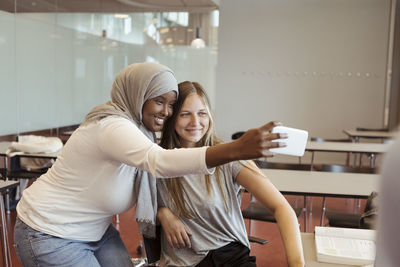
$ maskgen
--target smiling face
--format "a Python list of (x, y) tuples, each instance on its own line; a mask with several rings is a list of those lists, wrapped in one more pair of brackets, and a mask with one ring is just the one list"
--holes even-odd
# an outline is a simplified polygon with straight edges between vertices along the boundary
[(144, 104), (142, 110), (142, 121), (145, 126), (151, 131), (155, 132), (157, 131), (161, 131), (167, 118), (171, 116), (173, 112), (173, 105), (177, 99), (177, 95), (175, 91), (172, 91), (148, 100)]
[(206, 133), (209, 128), (210, 122), (210, 118), (206, 107), (201, 97), (199, 97), (195, 92), (186, 98), (183, 104), (176, 117), (175, 130), (178, 135), (182, 147), (195, 147), (197, 143), (201, 140)]

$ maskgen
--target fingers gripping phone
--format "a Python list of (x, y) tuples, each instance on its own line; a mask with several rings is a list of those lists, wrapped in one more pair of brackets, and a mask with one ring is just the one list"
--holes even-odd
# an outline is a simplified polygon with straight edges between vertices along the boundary
[(308, 132), (304, 130), (297, 129), (283, 126), (277, 126), (273, 128), (272, 133), (286, 133), (288, 138), (282, 139), (276, 139), (271, 142), (282, 142), (286, 143), (286, 147), (273, 148), (269, 150), (274, 153), (290, 155), (297, 156), (303, 156), (305, 151), (306, 146), (308, 137)]

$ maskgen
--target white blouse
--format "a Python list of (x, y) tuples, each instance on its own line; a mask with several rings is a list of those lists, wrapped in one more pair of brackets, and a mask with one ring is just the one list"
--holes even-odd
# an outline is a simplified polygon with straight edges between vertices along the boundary
[(25, 223), (34, 229), (51, 235), (70, 239), (86, 241), (96, 241), (101, 238), (111, 221), (113, 215), (126, 211), (133, 207), (136, 198), (133, 194), (134, 181), (137, 168), (151, 172), (154, 177), (172, 177), (181, 176), (188, 173), (208, 173), (205, 158), (206, 147), (189, 149), (165, 150), (155, 144), (144, 135), (135, 124), (124, 118), (108, 117), (100, 121), (78, 128), (72, 135), (60, 153), (55, 163), (50, 170), (25, 190), (17, 208), (18, 217)]

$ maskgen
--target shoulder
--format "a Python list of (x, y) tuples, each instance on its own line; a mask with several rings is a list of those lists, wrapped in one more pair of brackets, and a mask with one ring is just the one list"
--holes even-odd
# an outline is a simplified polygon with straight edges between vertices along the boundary
[(137, 133), (141, 132), (136, 123), (133, 122), (125, 118), (114, 116), (110, 116), (98, 121), (98, 127), (103, 131), (101, 132), (105, 135), (114, 134), (117, 132), (128, 132), (132, 134), (133, 133), (137, 132)]
[(125, 118), (117, 116), (109, 116), (107, 117), (102, 119), (97, 122), (100, 125), (98, 126), (106, 127), (114, 125), (120, 125), (133, 126), (137, 127), (137, 125), (131, 121)]
[(241, 170), (246, 164), (246, 161), (235, 161), (228, 163), (221, 166), (220, 169), (220, 170), (226, 178), (231, 177), (235, 181), (237, 176)]

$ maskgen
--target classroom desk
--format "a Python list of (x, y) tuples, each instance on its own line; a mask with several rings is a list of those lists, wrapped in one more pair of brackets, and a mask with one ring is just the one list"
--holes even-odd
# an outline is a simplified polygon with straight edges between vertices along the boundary
[[(362, 153), (369, 154), (370, 160), (370, 167), (374, 167), (374, 163), (375, 155), (384, 153), (390, 148), (390, 144), (365, 143), (360, 143), (338, 142), (324, 142), (308, 141), (306, 147), (306, 151), (317, 152), (343, 152), (358, 153)], [(314, 155), (313, 153), (311, 164), (313, 164), (314, 159)]]
[(362, 198), (367, 198), (372, 191), (378, 191), (380, 175), (378, 174), (354, 173), (344, 173), (313, 171), (282, 170), (280, 169), (261, 169), (262, 173), (273, 183), (278, 190), (285, 194), (314, 196), (337, 197)]
[[(51, 153), (24, 153), (20, 152), (14, 155), (17, 156), (22, 157), (41, 158), (45, 158), (56, 159), (58, 155), (59, 152)], [(1, 141), (0, 144), (0, 156), (4, 156), (2, 157), (8, 158), (8, 156), (6, 153), (8, 149), (11, 145), (11, 142), (7, 141)]]
[[(372, 191), (378, 191), (380, 175), (376, 174), (354, 173), (345, 173), (325, 172), (288, 170), (274, 169), (261, 169), (261, 171), (274, 185), (281, 193), (291, 195), (313, 196), (332, 197), (366, 198), (370, 195)], [(305, 232), (307, 232), (307, 198), (305, 198), (304, 209), (304, 216)]]
[(317, 259), (315, 243), (314, 234), (312, 233), (301, 233), (301, 238), (302, 242), (305, 261), (305, 265), (308, 267), (349, 267), (350, 265), (335, 264), (331, 263), (326, 263), (318, 262)]
[(349, 130), (343, 130), (343, 132), (351, 138), (354, 142), (358, 142), (359, 140), (359, 138), (364, 138), (385, 139), (389, 139), (394, 137), (399, 133), (392, 131), (388, 132), (384, 131), (360, 131), (348, 129)]
[[(59, 152), (51, 153), (23, 153), (19, 152), (14, 156), (20, 157), (35, 158), (39, 158), (56, 159)], [(1, 141), (0, 144), (0, 156), (3, 157), (4, 162), (4, 166), (7, 170), (7, 172), (10, 170), (9, 161), (10, 156), (6, 153), (11, 144), (11, 142), (7, 141)], [(6, 199), (7, 214), (8, 213), (9, 213), (10, 206), (9, 201), (9, 197), (7, 194)]]
[(3, 252), (2, 250), (3, 258), (3, 263), (5, 267), (11, 266), (11, 257), (8, 238), (7, 227), (7, 221), (5, 211), (4, 200), (3, 195), (8, 193), (10, 188), (11, 189), (16, 187), (19, 185), (19, 181), (6, 181), (0, 180), (0, 197), (1, 195), (0, 204), (0, 210), (2, 234), (1, 236), (2, 242)]

